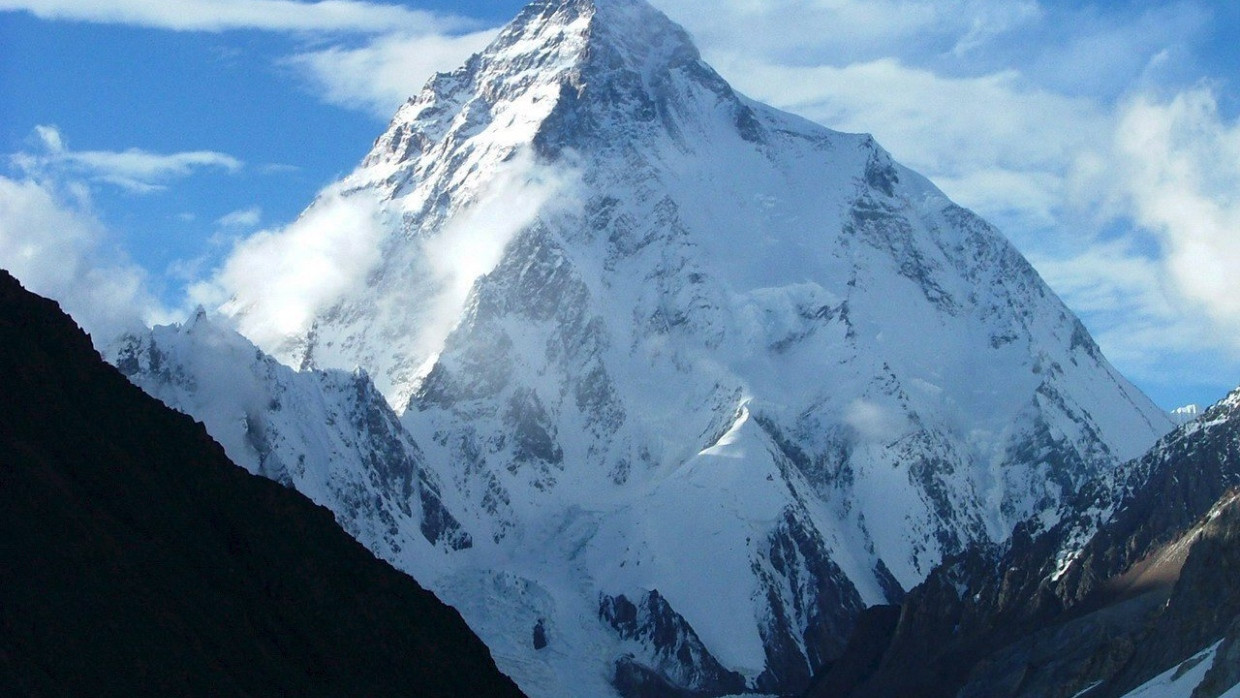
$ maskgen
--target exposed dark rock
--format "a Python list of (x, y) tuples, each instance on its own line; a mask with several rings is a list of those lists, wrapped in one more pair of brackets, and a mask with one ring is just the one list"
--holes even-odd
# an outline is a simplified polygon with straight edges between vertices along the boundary
[(899, 606), (883, 605), (868, 608), (861, 613), (843, 654), (819, 673), (809, 691), (809, 696), (847, 696), (863, 681), (873, 674), (878, 668), (899, 620), (901, 610)]
[(758, 567), (757, 571), (766, 589), (771, 616), (759, 628), (767, 653), (767, 670), (757, 678), (756, 687), (762, 691), (802, 691), (809, 685), (812, 675), (843, 654), (845, 641), (864, 605), (854, 586), (827, 554), (825, 543), (815, 529), (804, 524), (794, 511), (789, 510), (769, 537), (768, 570)]
[(717, 696), (743, 692), (746, 683), (741, 675), (726, 670), (705, 647), (687, 621), (655, 590), (648, 593), (636, 604), (623, 595), (615, 597), (604, 596), (600, 599), (599, 616), (617, 632), (621, 639), (638, 643), (644, 650), (640, 657), (630, 654), (620, 659), (616, 665), (613, 683), (625, 698), (668, 698)]
[(534, 650), (540, 650), (548, 647), (548, 641), (544, 619), (540, 619), (534, 626), (532, 639)]

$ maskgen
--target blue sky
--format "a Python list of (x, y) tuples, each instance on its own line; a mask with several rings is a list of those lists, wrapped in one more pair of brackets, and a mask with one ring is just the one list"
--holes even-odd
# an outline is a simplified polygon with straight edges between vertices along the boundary
[[(1054, 0), (733, 0), (653, 0), (695, 35), (706, 58), (742, 91), (840, 130), (872, 132), (898, 159), (928, 175), (955, 199), (997, 222), (1089, 326), (1115, 364), (1163, 406), (1212, 402), (1240, 382), (1240, 284), (1229, 271), (1240, 267), (1240, 41), (1240, 3), (1204, 0), (1083, 3)], [(433, 70), (453, 68), (521, 8), (521, 2), (300, 2), (296, 0), (0, 0), (0, 265), (11, 267), (35, 290), (58, 297), (91, 330), (110, 332), (141, 311), (147, 321), (175, 320), (186, 311), (186, 287), (210, 277), (240, 239), (289, 224), (321, 189), (356, 166), (403, 97), (416, 91)]]

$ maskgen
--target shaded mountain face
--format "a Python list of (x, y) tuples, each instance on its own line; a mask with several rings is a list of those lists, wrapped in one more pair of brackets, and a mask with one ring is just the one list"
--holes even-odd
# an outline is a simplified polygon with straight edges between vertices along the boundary
[(1005, 547), (973, 550), (949, 560), (909, 594), (899, 612), (899, 621), (880, 632), (856, 637), (852, 644), (872, 651), (858, 660), (842, 661), (818, 679), (818, 696), (1063, 696), (1120, 697), (1149, 684), (1150, 695), (1218, 696), (1240, 682), (1235, 644), (1240, 627), (1240, 597), (1234, 584), (1240, 553), (1240, 395), (1240, 390), (1162, 440), (1147, 455), (1123, 467), (1124, 481), (1107, 489), (1097, 486), (1084, 489), (1073, 503), (1073, 514), (1039, 536), (1020, 530)]
[(0, 695), (368, 695), (521, 696), (515, 685), (497, 670), (486, 648), (455, 612), (343, 533), (326, 510), (314, 506), (301, 495), (235, 467), (200, 425), (142, 393), (96, 354), (87, 336), (52, 302), (27, 293), (7, 272), (0, 271), (0, 574)]
[[(686, 33), (642, 0), (559, 0), (533, 3), (484, 51), (455, 72), (438, 75), (400, 110), (360, 167), (307, 209), (306, 220), (328, 220), (339, 210), (365, 211), (364, 239), (377, 240), (374, 261), (293, 331), (276, 326), (263, 298), (238, 297), (218, 309), (270, 355), (302, 372), (285, 371), (214, 320), (125, 340), (112, 357), (139, 385), (207, 423), (237, 461), (306, 490), (377, 553), (418, 577), (460, 610), (526, 691), (535, 695), (719, 695), (744, 690), (793, 693), (840, 653), (862, 607), (898, 600), (946, 555), (1007, 539), (1019, 522), (1054, 525), (1069, 494), (1144, 451), (1172, 425), (1106, 362), (1083, 327), (998, 232), (895, 161), (868, 136), (835, 132), (746, 99), (703, 62)], [(360, 366), (400, 419), (392, 438), (352, 437), (358, 406), (341, 406), (323, 377)], [(260, 401), (215, 389), (210, 367), (228, 358), (223, 346), (241, 347), (243, 373)], [(422, 535), (430, 510), (455, 523), (444, 539)], [(408, 462), (409, 484), (384, 478), (386, 455)], [(315, 466), (322, 439), (343, 444)]]

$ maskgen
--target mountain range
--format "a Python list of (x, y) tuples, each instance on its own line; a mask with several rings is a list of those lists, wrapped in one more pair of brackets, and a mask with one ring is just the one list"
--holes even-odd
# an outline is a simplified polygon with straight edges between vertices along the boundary
[[(296, 489), (331, 510), (343, 528), (378, 556), (414, 577), (459, 611), (505, 671), (531, 696), (709, 696), (818, 690), (902, 690), (892, 667), (921, 666), (926, 687), (958, 687), (978, 657), (973, 644), (958, 664), (923, 664), (954, 644), (953, 605), (933, 594), (995, 583), (995, 561), (1021, 555), (1022, 597), (1001, 594), (979, 617), (1055, 595), (1060, 613), (1088, 595), (1087, 570), (1126, 565), (1089, 547), (1141, 528), (1123, 516), (1164, 469), (1142, 456), (1172, 429), (1172, 422), (1109, 364), (1085, 328), (1001, 233), (892, 158), (868, 135), (837, 132), (747, 99), (704, 62), (686, 32), (642, 0), (541, 0), (526, 7), (490, 46), (456, 71), (437, 75), (402, 107), (355, 171), (327, 189), (304, 213), (302, 221), (347, 221), (368, 253), (322, 277), (312, 314), (292, 318), (272, 297), (239, 294), (184, 323), (120, 338), (106, 357), (146, 392), (201, 421), (236, 464)], [(1175, 516), (1186, 525), (1206, 513), (1222, 494), (1211, 490)], [(999, 636), (969, 634), (986, 648), (1037, 626), (1031, 621)], [(1018, 612), (1047, 621), (1037, 605)]]

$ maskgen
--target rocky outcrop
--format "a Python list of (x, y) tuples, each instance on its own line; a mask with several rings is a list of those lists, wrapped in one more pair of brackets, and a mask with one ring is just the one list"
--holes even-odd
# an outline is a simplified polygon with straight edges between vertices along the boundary
[(740, 674), (726, 670), (702, 644), (697, 635), (682, 616), (676, 613), (658, 591), (653, 590), (635, 603), (624, 596), (600, 598), (599, 617), (611, 627), (621, 639), (637, 647), (616, 660), (613, 684), (625, 698), (648, 698), (654, 696), (671, 696), (688, 698), (734, 694), (745, 691), (745, 680)]

